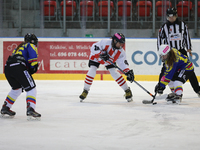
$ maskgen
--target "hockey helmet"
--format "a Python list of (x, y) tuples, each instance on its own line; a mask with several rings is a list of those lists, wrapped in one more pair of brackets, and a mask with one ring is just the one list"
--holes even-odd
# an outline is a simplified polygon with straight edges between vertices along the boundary
[(168, 17), (177, 16), (177, 9), (173, 7), (172, 8), (168, 8), (166, 12), (166, 13)]
[(168, 55), (171, 49), (169, 45), (166, 45), (164, 44), (159, 47), (159, 51), (158, 52), (162, 61), (164, 61), (168, 59)]
[(24, 38), (24, 41), (26, 41), (33, 44), (37, 46), (38, 42), (38, 38), (32, 33), (31, 35), (31, 33), (27, 33)]
[(115, 40), (117, 41), (115, 42), (124, 43), (125, 43), (125, 36), (121, 33), (115, 33), (112, 37), (113, 42)]
[[(120, 49), (120, 48), (124, 47), (125, 41), (125, 36), (121, 33), (115, 33), (112, 37), (112, 47), (115, 49)], [(122, 44), (119, 44), (122, 46), (118, 47), (116, 45), (118, 42)]]

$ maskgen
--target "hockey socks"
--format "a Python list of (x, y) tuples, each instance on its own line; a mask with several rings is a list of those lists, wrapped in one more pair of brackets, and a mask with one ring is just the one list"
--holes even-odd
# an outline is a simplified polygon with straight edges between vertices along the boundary
[(113, 78), (114, 80), (115, 78), (115, 80), (120, 87), (125, 91), (125, 97), (128, 102), (134, 101), (132, 99), (132, 93), (129, 87), (128, 86), (127, 82), (126, 81), (121, 75), (119, 72), (117, 72), (115, 68), (110, 68), (112, 69), (108, 69), (110, 73)]
[(117, 72), (115, 68), (111, 68), (109, 69), (108, 69), (110, 73), (113, 78), (117, 83), (124, 91), (128, 89), (129, 88), (125, 80), (121, 75), (119, 72)]
[(7, 96), (2, 107), (1, 112), (2, 116), (6, 115), (10, 116), (14, 116), (16, 113), (14, 111), (10, 110), (10, 109), (18, 97), (22, 92), (22, 89), (20, 88), (16, 90), (14, 90), (12, 89)]
[(27, 103), (27, 107), (29, 103), (30, 106), (31, 107), (34, 109), (35, 109), (36, 101), (36, 91), (37, 93), (36, 88), (34, 88), (29, 91), (27, 91), (26, 101)]
[(93, 82), (95, 75), (96, 77), (96, 73), (97, 67), (95, 66), (90, 66), (90, 68), (86, 76), (84, 83), (84, 89), (88, 91), (89, 91), (90, 88)]
[(21, 87), (20, 89), (14, 90), (12, 89), (7, 96), (5, 101), (7, 102), (6, 106), (10, 108), (11, 108), (14, 103), (18, 97), (22, 92), (22, 91)]

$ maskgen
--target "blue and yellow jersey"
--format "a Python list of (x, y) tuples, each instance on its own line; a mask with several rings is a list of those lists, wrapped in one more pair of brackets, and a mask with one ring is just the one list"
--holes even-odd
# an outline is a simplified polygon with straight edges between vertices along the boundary
[(16, 48), (12, 53), (12, 57), (14, 55), (22, 55), (24, 58), (26, 62), (27, 67), (30, 68), (34, 68), (32, 67), (39, 63), (37, 62), (38, 56), (38, 52), (37, 47), (33, 44), (29, 43), (25, 43), (27, 44), (23, 44), (16, 52)]
[(160, 82), (160, 85), (163, 87), (165, 87), (170, 81), (173, 77), (176, 72), (180, 70), (191, 71), (195, 70), (194, 69), (193, 64), (189, 61), (188, 57), (182, 54), (176, 49), (172, 48), (172, 49), (175, 53), (176, 57), (176, 61), (172, 64), (174, 65), (170, 67), (167, 65), (167, 60), (163, 63), (165, 63), (165, 70)]

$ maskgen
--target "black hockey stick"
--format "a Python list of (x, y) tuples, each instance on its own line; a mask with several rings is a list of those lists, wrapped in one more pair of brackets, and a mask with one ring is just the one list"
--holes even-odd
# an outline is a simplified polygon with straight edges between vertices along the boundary
[[(157, 104), (157, 102), (154, 102), (154, 100), (157, 93), (155, 93), (155, 95), (152, 94), (137, 82), (137, 81), (134, 80), (133, 82), (134, 82), (151, 96), (154, 98), (151, 101), (148, 101), (148, 100), (143, 100), (142, 102), (143, 102), (143, 104), (153, 104), (154, 105), (154, 104)], [(116, 68), (118, 68), (122, 73), (126, 75), (126, 73), (120, 68), (110, 60), (108, 60), (111, 64), (114, 65)], [(153, 103), (154, 102), (154, 103)]]
[(153, 99), (151, 100), (143, 100), (142, 103), (145, 104), (153, 104), (154, 105), (158, 103), (156, 102), (154, 102), (154, 100), (157, 94), (157, 91), (154, 96), (153, 94)]
[[(147, 100), (143, 100), (143, 104), (153, 104), (153, 105), (158, 103), (156, 102), (154, 102), (154, 100), (158, 92), (156, 91), (154, 96), (152, 100), (151, 101)], [(159, 79), (159, 83), (157, 84), (160, 84), (160, 77)]]

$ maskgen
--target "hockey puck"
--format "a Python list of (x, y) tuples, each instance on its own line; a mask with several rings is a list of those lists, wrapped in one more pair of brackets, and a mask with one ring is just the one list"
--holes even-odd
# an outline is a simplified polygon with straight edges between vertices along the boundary
[(154, 102), (153, 105), (157, 104), (157, 102)]

